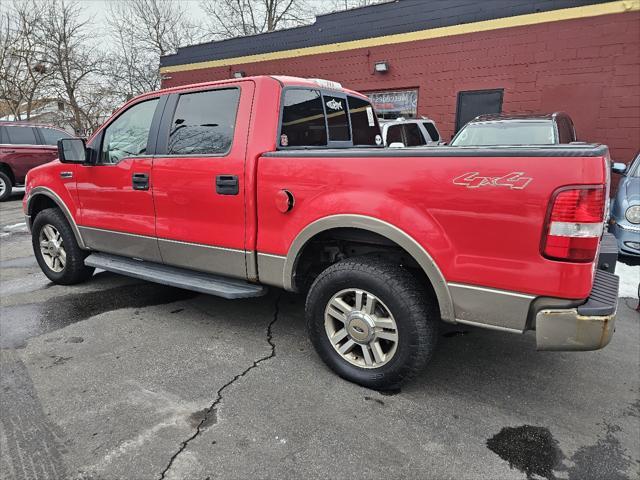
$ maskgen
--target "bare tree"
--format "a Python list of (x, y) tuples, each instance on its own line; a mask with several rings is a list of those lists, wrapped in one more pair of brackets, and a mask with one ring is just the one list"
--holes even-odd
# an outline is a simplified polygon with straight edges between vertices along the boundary
[(320, 0), (319, 2), (317, 13), (327, 13), (355, 8), (364, 7), (391, 1), (393, 0)]
[(237, 37), (273, 31), (279, 29), (302, 25), (313, 21), (312, 9), (308, 0), (201, 0), (200, 4), (202, 9), (211, 20), (208, 26), (208, 30), (213, 37), (220, 39)]
[(46, 56), (43, 45), (38, 40), (42, 27), (41, 19), (43, 12), (43, 5), (33, 0), (16, 0), (0, 11), (0, 99), (17, 120), (30, 120), (35, 101), (42, 97), (51, 83), (53, 72), (47, 66), (44, 60)]
[(199, 39), (200, 30), (199, 25), (190, 19), (182, 4), (176, 0), (130, 0), (125, 2), (113, 2), (110, 6), (110, 13), (108, 21), (115, 47), (109, 54), (111, 67), (108, 72), (114, 89), (127, 98), (146, 91), (157, 89), (160, 85), (159, 66), (160, 56), (175, 52), (179, 46), (191, 44)]
[(97, 47), (90, 35), (89, 20), (82, 20), (80, 4), (72, 0), (47, 0), (43, 17), (43, 25), (40, 43), (45, 46), (49, 68), (53, 70), (55, 76), (57, 92), (59, 96), (69, 108), (70, 114), (68, 122), (76, 132), (82, 133), (94, 127), (88, 120), (81, 101), (84, 92), (90, 90), (93, 80), (102, 73), (103, 61), (103, 54)]

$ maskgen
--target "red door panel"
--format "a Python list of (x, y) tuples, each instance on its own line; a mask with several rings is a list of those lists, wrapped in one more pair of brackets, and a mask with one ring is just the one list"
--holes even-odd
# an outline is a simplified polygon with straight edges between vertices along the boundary
[(79, 166), (77, 170), (77, 189), (79, 194), (81, 215), (80, 224), (84, 226), (148, 236), (155, 236), (155, 224), (153, 199), (151, 187), (147, 190), (134, 190), (133, 185), (133, 173), (139, 173), (151, 176), (152, 158), (148, 157), (127, 158), (114, 165)]
[[(153, 182), (156, 213), (156, 231), (159, 238), (212, 246), (243, 250), (245, 246), (245, 196), (244, 169), (247, 140), (254, 87), (253, 83), (243, 82), (241, 88), (234, 85), (225, 88), (226, 93), (233, 89), (239, 95), (234, 98), (231, 93), (216, 95), (209, 99), (199, 98), (191, 103), (200, 103), (204, 113), (198, 125), (215, 125), (210, 132), (202, 132), (203, 137), (215, 135), (229, 122), (225, 131), (232, 141), (227, 153), (207, 154), (174, 154), (154, 157)], [(222, 194), (216, 192), (216, 178), (220, 176), (236, 177), (238, 181), (238, 190), (236, 194)], [(170, 119), (174, 131), (182, 120), (190, 121), (188, 107), (181, 108), (180, 98), (175, 115)], [(217, 114), (209, 115), (205, 112), (233, 109), (238, 105), (235, 118)], [(184, 139), (189, 136), (188, 131), (199, 136), (199, 130), (192, 124), (184, 128)], [(199, 139), (196, 143), (200, 145), (206, 140)]]

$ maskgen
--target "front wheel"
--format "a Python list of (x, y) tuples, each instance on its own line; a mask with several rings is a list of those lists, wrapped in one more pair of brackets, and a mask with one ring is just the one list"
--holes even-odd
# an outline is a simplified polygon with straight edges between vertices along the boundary
[(0, 171), (0, 201), (3, 201), (7, 199), (11, 196), (13, 186), (12, 182), (10, 178), (4, 171)]
[(54, 283), (68, 285), (76, 284), (86, 280), (92, 276), (95, 268), (84, 266), (84, 260), (89, 253), (80, 248), (77, 242), (72, 230), (63, 213), (56, 208), (42, 210), (35, 218), (32, 228), (32, 244), (37, 261), (44, 274)]
[(315, 280), (308, 294), (306, 305), (307, 324), (311, 341), (323, 361), (340, 376), (348, 380), (373, 389), (386, 390), (398, 388), (400, 384), (414, 377), (426, 364), (434, 351), (437, 338), (438, 314), (435, 302), (410, 272), (401, 266), (368, 256), (348, 259), (330, 266)]

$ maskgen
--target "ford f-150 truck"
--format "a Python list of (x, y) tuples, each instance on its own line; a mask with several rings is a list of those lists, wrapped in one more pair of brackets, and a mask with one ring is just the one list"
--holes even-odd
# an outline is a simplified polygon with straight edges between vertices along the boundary
[(306, 317), (311, 340), (321, 358), (342, 377), (374, 389), (394, 388), (417, 373), (434, 353), (439, 321), (520, 333), (535, 329), (538, 350), (587, 350), (605, 347), (613, 332), (617, 303), (618, 277), (596, 267), (608, 202), (609, 158), (606, 146), (588, 144), (533, 147), (446, 147), (384, 149), (376, 115), (367, 97), (328, 81), (263, 76), (183, 86), (142, 95), (123, 106), (88, 141), (65, 139), (59, 142), (59, 160), (32, 170), (28, 175), (24, 207), (37, 261), (48, 278), (59, 284), (74, 284), (89, 279), (96, 268), (229, 298), (259, 296), (270, 286), (306, 294)]

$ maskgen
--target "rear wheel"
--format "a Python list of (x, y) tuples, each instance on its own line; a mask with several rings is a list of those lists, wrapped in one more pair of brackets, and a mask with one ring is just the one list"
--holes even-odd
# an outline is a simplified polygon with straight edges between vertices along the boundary
[(309, 336), (316, 350), (325, 363), (343, 378), (370, 388), (382, 390), (394, 389), (417, 374), (428, 361), (434, 350), (437, 338), (438, 314), (436, 304), (412, 274), (403, 267), (371, 257), (356, 257), (339, 262), (326, 269), (314, 282), (308, 294), (306, 307)]
[(44, 274), (55, 283), (67, 285), (79, 283), (86, 280), (92, 276), (95, 268), (84, 266), (84, 260), (89, 253), (79, 247), (72, 230), (63, 213), (56, 208), (42, 210), (35, 218), (32, 228), (32, 244), (37, 261)]
[(13, 184), (10, 177), (3, 171), (0, 171), (0, 201), (4, 201), (10, 197), (12, 192)]

